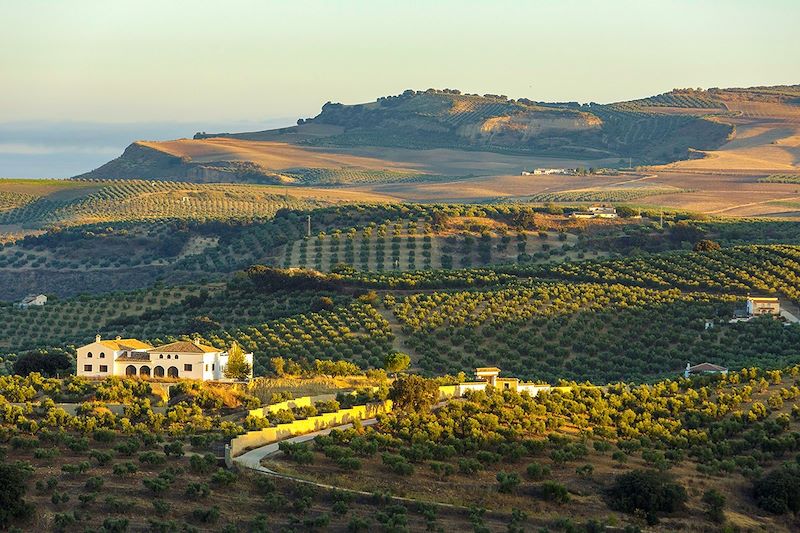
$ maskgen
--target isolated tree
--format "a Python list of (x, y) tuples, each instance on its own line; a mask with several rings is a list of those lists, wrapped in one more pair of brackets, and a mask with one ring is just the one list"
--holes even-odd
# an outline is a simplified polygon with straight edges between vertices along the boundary
[(389, 393), (389, 397), (394, 403), (394, 407), (400, 411), (421, 412), (429, 410), (437, 401), (439, 396), (438, 384), (435, 381), (426, 379), (420, 376), (411, 374), (413, 375), (403, 375), (394, 381)]
[(27, 489), (27, 483), (28, 473), (19, 464), (0, 462), (0, 528), (5, 529), (14, 520), (28, 516), (32, 513), (32, 507), (23, 500)]
[(406, 369), (410, 363), (410, 358), (407, 354), (400, 352), (392, 352), (386, 356), (384, 364), (385, 370), (389, 373), (396, 374)]
[(704, 239), (696, 242), (693, 248), (694, 252), (704, 252), (718, 250), (721, 248), (719, 244), (714, 241), (706, 239)]
[(221, 328), (221, 324), (207, 316), (198, 316), (190, 320), (188, 326), (188, 333), (197, 333), (204, 334)]
[(58, 351), (32, 351), (20, 355), (14, 365), (14, 373), (22, 376), (26, 376), (33, 372), (37, 372), (47, 377), (54, 377), (58, 375), (63, 375), (72, 371), (72, 363), (69, 356), (66, 353)]
[(725, 521), (724, 510), (726, 499), (725, 495), (714, 489), (708, 489), (703, 495), (702, 500), (706, 507), (706, 514), (710, 520), (716, 523), (722, 523)]
[(273, 357), (270, 359), (270, 363), (275, 373), (278, 377), (282, 377), (285, 373), (285, 359), (282, 357)]
[(224, 374), (226, 378), (243, 380), (249, 377), (252, 369), (250, 364), (245, 359), (244, 353), (238, 343), (234, 340), (228, 352), (228, 360)]
[(511, 220), (511, 225), (519, 229), (535, 229), (537, 226), (537, 220), (535, 212), (529, 208), (521, 208), (512, 215)]
[(449, 221), (450, 217), (446, 213), (439, 211), (434, 211), (431, 215), (431, 224), (434, 230), (440, 231), (446, 226)]
[(327, 310), (332, 310), (335, 306), (333, 299), (327, 296), (322, 296), (313, 301), (311, 307), (311, 311), (316, 312)]
[(645, 513), (648, 524), (654, 524), (658, 522), (658, 513), (671, 513), (683, 507), (687, 499), (687, 494), (685, 488), (674, 481), (671, 476), (663, 472), (648, 470), (634, 470), (627, 473), (616, 476), (607, 492), (609, 506), (615, 510), (631, 513), (638, 511)]

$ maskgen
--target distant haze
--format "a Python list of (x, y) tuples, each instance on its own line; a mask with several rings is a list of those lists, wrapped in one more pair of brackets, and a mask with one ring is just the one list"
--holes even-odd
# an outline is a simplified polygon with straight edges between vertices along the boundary
[(196, 131), (211, 131), (218, 132), (254, 130), (286, 126), (295, 123), (291, 118), (259, 121), (188, 123), (121, 123), (115, 124), (95, 122), (53, 122), (39, 121), (0, 123), (0, 178), (16, 177), (21, 178), (62, 178), (74, 176), (96, 168), (121, 154), (127, 145), (136, 140), (165, 140), (192, 136)]
[(67, 2), (4, 2), (0, 10), (0, 70), (2, 77), (0, 120), (160, 121), (250, 120), (261, 117), (314, 116), (326, 100), (357, 103), (409, 89), (449, 88), (551, 101), (569, 100), (607, 102), (641, 97), (679, 87), (733, 86), (800, 82), (800, 31), (800, 3), (795, 0), (685, 0), (659, 1), (625, 0), (495, 0), (491, 1), (447, 0), (432, 2), (291, 0), (171, 1), (151, 0), (71, 0)]

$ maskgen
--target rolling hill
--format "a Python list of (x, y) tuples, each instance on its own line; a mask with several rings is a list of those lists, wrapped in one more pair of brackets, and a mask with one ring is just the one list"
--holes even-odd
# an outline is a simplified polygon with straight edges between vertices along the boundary
[[(618, 166), (621, 160), (645, 164), (669, 163), (722, 147), (734, 132), (732, 119), (742, 114), (740, 108), (748, 103), (771, 102), (783, 105), (778, 112), (795, 109), (797, 87), (759, 88), (744, 90), (678, 90), (645, 99), (611, 104), (550, 103), (492, 95), (463, 94), (455, 90), (406, 91), (398, 96), (382, 97), (373, 102), (350, 105), (327, 102), (316, 117), (298, 120), (296, 127), (242, 133), (197, 133), (194, 138), (163, 142), (138, 141), (130, 145), (120, 157), (79, 177), (88, 178), (151, 178), (199, 181), (237, 181), (323, 185), (439, 180), (446, 176), (497, 175), (548, 159), (560, 159), (558, 166)], [(435, 161), (420, 156), (419, 151), (452, 151), (439, 153)], [(464, 157), (469, 161), (461, 165), (447, 165), (448, 159)]]

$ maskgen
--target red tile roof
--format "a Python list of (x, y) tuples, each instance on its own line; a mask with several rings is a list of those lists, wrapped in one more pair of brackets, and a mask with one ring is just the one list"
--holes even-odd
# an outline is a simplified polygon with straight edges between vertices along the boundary
[(728, 370), (727, 368), (721, 366), (706, 362), (700, 364), (692, 366), (687, 370), (691, 373), (708, 372), (724, 372)]
[(222, 350), (192, 341), (179, 341), (170, 343), (147, 350), (152, 353), (165, 353), (169, 352), (176, 353), (208, 353), (221, 352)]

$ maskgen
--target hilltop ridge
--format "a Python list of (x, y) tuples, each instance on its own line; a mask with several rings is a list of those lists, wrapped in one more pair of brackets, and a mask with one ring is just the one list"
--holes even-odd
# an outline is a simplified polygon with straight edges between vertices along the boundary
[[(501, 158), (540, 161), (554, 159), (577, 166), (606, 166), (671, 164), (698, 159), (727, 145), (737, 134), (737, 128), (760, 126), (790, 128), (793, 136), (800, 116), (800, 85), (723, 89), (678, 89), (641, 99), (609, 104), (566, 102), (545, 102), (488, 94), (465, 94), (453, 89), (407, 90), (396, 96), (379, 97), (373, 102), (353, 104), (326, 102), (317, 116), (298, 120), (295, 126), (264, 131), (233, 133), (198, 133), (190, 140), (132, 143), (121, 156), (79, 178), (124, 179), (136, 178), (205, 181), (230, 181), (314, 185), (332, 185), (435, 180), (472, 174), (473, 167), (482, 175), (508, 174), (508, 159), (494, 166)], [(437, 160), (421, 155), (432, 150), (451, 150)], [(466, 160), (460, 167), (447, 166), (448, 155)], [(773, 168), (786, 168), (785, 156), (782, 161)], [(769, 168), (771, 163), (761, 161), (758, 168)]]

